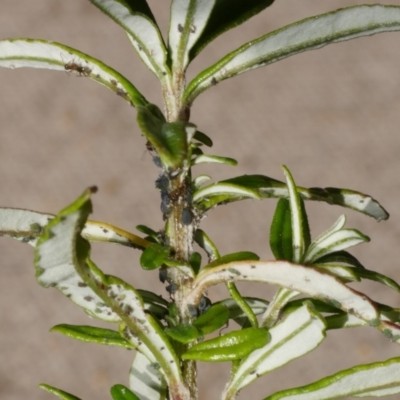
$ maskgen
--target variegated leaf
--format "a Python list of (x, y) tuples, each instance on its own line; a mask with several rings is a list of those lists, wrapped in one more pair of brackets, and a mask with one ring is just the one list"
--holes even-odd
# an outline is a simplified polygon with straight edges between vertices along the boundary
[(90, 56), (70, 47), (58, 43), (35, 39), (8, 39), (0, 41), (0, 66), (14, 69), (24, 67), (50, 69), (68, 72), (77, 76), (89, 78), (107, 87), (134, 106), (148, 104), (147, 100), (143, 96), (132, 83), (116, 71), (102, 62)]
[(400, 393), (400, 357), (381, 362), (377, 362), (370, 364), (361, 365), (342, 371), (313, 383), (302, 387), (286, 390), (276, 393), (263, 400), (321, 400), (338, 399), (346, 397), (369, 397), (367, 396), (380, 397)]
[(293, 360), (306, 354), (314, 349), (322, 342), (325, 337), (325, 323), (322, 317), (317, 313), (305, 305), (289, 314), (286, 319), (279, 323), (269, 330), (271, 337), (270, 342), (265, 346), (253, 352), (242, 360), (233, 374), (225, 390), (223, 398), (232, 398), (234, 394), (261, 376), (284, 365)]
[(160, 32), (153, 15), (146, 2), (140, 1), (106, 0), (90, 0), (93, 4), (115, 21), (126, 31), (131, 42), (138, 54), (146, 65), (161, 81), (166, 79), (166, 76), (170, 74), (169, 69), (166, 64), (167, 56), (167, 52)]
[(364, 5), (339, 9), (333, 12), (311, 17), (284, 27), (249, 42), (225, 56), (221, 60), (202, 72), (190, 82), (185, 92), (185, 102), (190, 105), (198, 95), (210, 87), (223, 80), (253, 69), (261, 67), (302, 52), (320, 48), (326, 45), (383, 32), (395, 31), (400, 30), (400, 6)]
[(207, 23), (216, 0), (173, 0), (171, 6), (171, 12), (169, 32), (169, 47), (174, 65), (178, 65), (182, 71), (186, 69), (189, 61), (189, 52), (196, 42), (202, 33)]

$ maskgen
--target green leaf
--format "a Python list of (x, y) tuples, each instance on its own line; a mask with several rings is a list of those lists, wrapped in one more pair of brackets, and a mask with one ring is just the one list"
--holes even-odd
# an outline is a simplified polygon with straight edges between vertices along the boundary
[(201, 336), (204, 336), (217, 330), (221, 328), (228, 322), (229, 318), (229, 308), (222, 304), (213, 304), (207, 311), (202, 314), (193, 322), (193, 326), (201, 333)]
[(225, 157), (210, 155), (202, 154), (198, 156), (197, 156), (193, 159), (192, 164), (193, 166), (196, 165), (204, 163), (215, 163), (224, 164), (232, 166), (236, 166), (238, 163), (236, 159)]
[(368, 326), (368, 323), (350, 314), (345, 313), (341, 312), (343, 313), (339, 313), (332, 315), (326, 316), (325, 319), (327, 326), (327, 330), (337, 329), (350, 328), (365, 326)]
[(137, 225), (136, 228), (139, 232), (143, 233), (149, 237), (150, 237), (156, 241), (158, 243), (160, 239), (158, 233), (152, 229), (144, 225)]
[(51, 386), (46, 384), (40, 384), (39, 386), (40, 388), (45, 390), (50, 393), (54, 394), (58, 397), (63, 400), (81, 400), (81, 399), (71, 394), (64, 391)]
[(302, 205), (302, 200), (298, 194), (296, 185), (290, 172), (286, 166), (283, 166), (284, 173), (286, 177), (289, 194), (289, 200), (291, 215), (292, 237), (293, 259), (289, 261), (292, 261), (296, 263), (301, 263), (303, 260), (305, 251), (307, 250), (310, 235), (308, 226), (307, 217), (304, 209), (304, 205)]
[[(239, 306), (236, 301), (231, 298), (228, 298), (214, 304), (214, 305), (221, 304), (227, 307), (229, 311), (229, 319), (235, 319), (246, 317), (246, 315), (243, 311)], [(258, 315), (264, 313), (268, 306), (269, 302), (266, 300), (257, 298), (249, 297), (243, 297), (243, 299), (248, 305), (252, 310), (255, 315)]]
[(324, 270), (340, 279), (345, 282), (354, 281), (359, 281), (361, 280), (356, 271), (355, 268), (344, 266), (339, 264), (331, 263), (325, 263), (321, 264), (317, 263), (312, 265), (314, 266), (313, 267), (323, 270)]
[(167, 308), (169, 303), (164, 299), (160, 296), (155, 294), (152, 292), (138, 289), (137, 291), (143, 300), (144, 304), (144, 310), (149, 313), (153, 316), (159, 319), (163, 319), (168, 312)]
[(160, 32), (154, 17), (146, 1), (142, 0), (90, 0), (94, 5), (120, 25), (126, 32), (133, 46), (142, 60), (146, 65), (162, 82), (170, 72), (166, 64), (167, 58), (167, 52)]
[(156, 269), (162, 266), (168, 258), (170, 254), (170, 248), (166, 246), (161, 245), (157, 243), (152, 244), (144, 250), (140, 258), (140, 264), (143, 269), (147, 270), (151, 270)]
[(190, 324), (178, 324), (178, 325), (165, 329), (165, 333), (173, 339), (178, 342), (186, 344), (192, 342), (202, 336), (196, 327)]
[[(214, 268), (223, 264), (225, 264), (236, 261), (251, 260), (258, 260), (260, 259), (258, 255), (252, 252), (244, 251), (240, 252), (237, 252), (226, 255), (218, 258), (204, 267), (203, 270), (208, 270)], [(230, 271), (234, 274), (236, 274), (235, 270)]]
[(216, 0), (173, 0), (171, 6), (171, 11), (169, 31), (169, 49), (171, 56), (173, 66), (181, 71), (185, 70), (189, 62), (189, 52), (201, 35), (207, 23)]
[(320, 257), (324, 257), (328, 254), (337, 252), (359, 244), (365, 242), (370, 242), (370, 238), (355, 229), (342, 229), (335, 232), (328, 236), (324, 239), (320, 241), (314, 241), (310, 247), (304, 258), (304, 262), (309, 264), (318, 263)]
[[(251, 198), (261, 199), (268, 198), (288, 198), (289, 194), (285, 183), (263, 175), (244, 175), (238, 177), (214, 183), (197, 190), (194, 194), (193, 199), (200, 211), (204, 212), (218, 205)], [(388, 219), (389, 215), (386, 211), (376, 200), (369, 196), (362, 193), (346, 189), (328, 188), (312, 188), (308, 189), (298, 186), (297, 191), (304, 200), (322, 201), (331, 204), (338, 205), (358, 211), (374, 218), (379, 221)], [(226, 190), (231, 186), (237, 189), (237, 193)]]
[(111, 395), (113, 399), (114, 400), (142, 400), (137, 396), (129, 389), (123, 385), (121, 384), (117, 384), (113, 386), (112, 386), (110, 390)]
[(141, 130), (147, 139), (153, 146), (156, 150), (165, 168), (174, 170), (182, 166), (188, 155), (188, 144), (191, 140), (195, 132), (195, 127), (193, 124), (180, 121), (168, 123), (155, 116), (147, 107), (137, 106), (138, 113), (137, 116), (137, 121)]
[(359, 269), (365, 269), (365, 267), (351, 254), (346, 251), (342, 250), (343, 251), (339, 251), (331, 253), (330, 253), (318, 259), (318, 264), (331, 263), (341, 263), (355, 267)]
[(263, 347), (253, 352), (241, 360), (226, 387), (223, 398), (233, 398), (235, 393), (251, 383), (259, 377), (288, 363), (291, 361), (304, 355), (315, 349), (325, 339), (325, 323), (323, 318), (317, 313), (306, 305), (304, 305), (289, 315), (282, 321), (269, 330), (272, 339)]
[(199, 273), (201, 266), (202, 259), (201, 254), (197, 252), (193, 252), (190, 257), (189, 263), (190, 263), (191, 268), (192, 268), (195, 275), (196, 275)]
[[(248, 320), (250, 326), (254, 328), (258, 328), (258, 321), (250, 306), (249, 306), (240, 293), (236, 286), (233, 282), (226, 282), (226, 285), (229, 292), (231, 296), (242, 310), (246, 316)], [(232, 273), (235, 270), (231, 270)]]
[(84, 325), (82, 326), (78, 325), (60, 324), (51, 328), (50, 332), (57, 332), (74, 339), (86, 342), (96, 343), (106, 345), (111, 345), (123, 347), (130, 349), (135, 347), (133, 345), (123, 338), (121, 336), (119, 332), (113, 330), (90, 326)]
[(220, 258), (220, 255), (218, 250), (214, 243), (213, 243), (209, 237), (203, 230), (199, 229), (197, 229), (195, 233), (194, 240), (206, 253), (208, 256), (210, 261)]
[(271, 224), (269, 241), (271, 250), (277, 260), (283, 260), (292, 261), (293, 257), (292, 237), (291, 214), (289, 200), (282, 198), (278, 200), (278, 201), (272, 222)]
[(187, 352), (182, 355), (182, 359), (187, 360), (193, 360), (218, 362), (238, 360), (246, 356), (255, 350), (264, 346), (269, 342), (270, 336), (267, 330), (260, 328), (248, 328), (228, 333), (217, 338), (211, 339), (197, 344), (190, 348)]
[(273, 4), (274, 0), (217, 0), (205, 29), (197, 42), (190, 52), (190, 58), (191, 60), (196, 57), (205, 46), (224, 32), (241, 24), (262, 11), (266, 8)]
[(194, 190), (198, 190), (203, 183), (211, 179), (212, 178), (208, 175), (203, 174), (198, 176), (193, 180), (193, 186)]
[(81, 77), (87, 77), (107, 87), (135, 107), (139, 105), (147, 105), (147, 101), (134, 85), (119, 73), (99, 60), (70, 47), (54, 42), (49, 42), (44, 40), (28, 39), (9, 39), (0, 41), (0, 66), (14, 69), (24, 67), (51, 69), (53, 70), (66, 71)]
[(371, 271), (366, 269), (355, 269), (355, 273), (359, 278), (372, 280), (383, 284), (398, 292), (400, 292), (400, 287), (398, 283), (397, 283), (392, 279), (382, 274), (375, 271)]
[(400, 30), (400, 7), (394, 6), (372, 5), (346, 7), (333, 12), (307, 18), (286, 26), (247, 43), (225, 56), (219, 61), (199, 74), (190, 82), (185, 91), (184, 100), (187, 105), (191, 105), (197, 96), (210, 87), (223, 80), (253, 69), (267, 65), (293, 55), (309, 50), (317, 49), (329, 44), (384, 32)]
[(196, 131), (193, 137), (194, 139), (203, 144), (209, 147), (213, 147), (213, 143), (210, 137), (202, 132), (200, 131)]
[(155, 400), (165, 400), (167, 396), (167, 385), (161, 373), (160, 365), (155, 361), (151, 361), (145, 356), (138, 351), (136, 354), (129, 373), (129, 386), (135, 392), (139, 399), (144, 400), (148, 399)]
[(356, 366), (327, 377), (308, 385), (279, 392), (265, 398), (265, 400), (278, 400), (282, 399), (299, 400), (322, 400), (335, 399), (347, 397), (365, 397), (369, 396), (380, 397), (400, 393), (400, 357), (381, 362), (378, 362)]

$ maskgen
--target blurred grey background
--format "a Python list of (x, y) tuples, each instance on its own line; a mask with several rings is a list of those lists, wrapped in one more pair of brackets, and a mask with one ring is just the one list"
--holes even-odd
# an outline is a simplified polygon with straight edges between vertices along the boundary
[[(192, 121), (213, 138), (214, 146), (210, 153), (235, 157), (240, 163), (236, 168), (221, 166), (200, 169), (218, 179), (249, 173), (265, 174), (283, 180), (281, 165), (286, 164), (292, 171), (298, 185), (346, 187), (369, 193), (383, 204), (392, 215), (389, 221), (379, 223), (355, 212), (323, 204), (307, 203), (314, 237), (329, 226), (344, 212), (348, 217), (347, 226), (357, 228), (372, 238), (371, 243), (355, 249), (353, 253), (368, 267), (400, 280), (400, 207), (400, 144), (398, 133), (400, 122), (400, 33), (390, 33), (329, 46), (317, 51), (307, 52), (224, 82), (200, 96), (192, 111)], [(111, 92), (89, 80), (58, 72), (22, 69), (16, 70), (0, 69), (0, 205), (55, 213), (81, 193), (87, 186), (97, 184), (100, 190), (94, 197), (94, 219), (106, 221), (131, 231), (141, 222), (159, 230), (163, 224), (159, 208), (159, 193), (153, 188), (157, 173), (135, 122), (135, 111)], [(47, 331), (57, 323), (96, 323), (54, 289), (45, 290), (35, 283), (32, 248), (7, 238), (1, 238), (0, 316), (0, 398), (10, 400), (55, 398), (37, 388), (37, 384), (44, 382), (71, 392), (83, 399), (110, 400), (109, 387), (116, 383), (126, 384), (132, 351), (84, 344)], [(97, 57), (126, 75), (149, 100), (161, 105), (160, 89), (154, 76), (139, 62), (122, 30), (86, 0), (0, 0), (0, 38), (31, 37), (61, 42)], [(260, 399), (277, 390), (303, 384), (352, 365), (400, 356), (400, 349), (371, 328), (329, 332), (327, 340), (313, 353), (261, 379), (251, 388), (240, 393), (242, 399)], [(215, 239), (223, 254), (239, 250), (256, 251), (264, 260), (271, 257), (268, 242), (268, 229), (276, 200), (248, 201), (210, 211), (202, 226)], [(389, 3), (400, 4), (396, 1), (306, 0), (277, 0), (271, 8), (208, 46), (189, 69), (189, 78), (243, 43), (281, 26), (305, 17), (356, 4)], [(94, 245), (92, 258), (108, 273), (120, 275), (137, 287), (152, 289), (161, 294), (165, 293), (154, 272), (143, 272), (138, 263), (139, 252), (112, 245)], [(225, 364), (202, 364), (199, 374), (201, 400), (218, 399), (229, 372)], [(380, 284), (353, 284), (376, 300), (400, 307), (400, 295)], [(165, 33), (170, 1), (148, 0)], [(259, 285), (242, 286), (243, 292), (271, 297), (274, 288)], [(213, 300), (226, 296), (224, 288), (209, 292)]]

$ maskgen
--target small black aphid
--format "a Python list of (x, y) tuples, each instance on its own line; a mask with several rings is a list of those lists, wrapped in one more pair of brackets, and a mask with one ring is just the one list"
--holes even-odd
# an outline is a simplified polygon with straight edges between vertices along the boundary
[(156, 155), (152, 156), (153, 163), (159, 168), (163, 167), (162, 166), (162, 163), (160, 157), (158, 156), (154, 156)]
[(189, 313), (193, 318), (197, 318), (198, 314), (197, 310), (195, 306), (191, 304), (189, 304), (187, 308), (188, 308)]
[(192, 214), (189, 208), (184, 208), (182, 211), (181, 217), (181, 221), (183, 225), (189, 225), (192, 223), (193, 219)]
[(155, 184), (156, 188), (162, 190), (164, 190), (168, 188), (169, 186), (169, 181), (168, 177), (164, 174), (162, 174), (156, 179)]
[(166, 291), (170, 293), (171, 294), (175, 293), (177, 290), (177, 285), (173, 283), (169, 284), (166, 288)]
[(166, 269), (162, 268), (160, 268), (159, 271), (159, 281), (160, 279), (161, 283), (165, 283), (167, 281), (168, 283), (168, 278)]
[(179, 32), (183, 32), (184, 28), (181, 24), (178, 24), (178, 28), (177, 26)]
[(162, 212), (164, 215), (168, 215), (170, 210), (170, 200), (168, 195), (165, 191), (161, 191), (161, 203), (160, 208)]
[(210, 308), (211, 304), (211, 301), (208, 297), (204, 296), (203, 295), (199, 303), (198, 309), (200, 314), (204, 313), (206, 311)]
[(193, 199), (192, 192), (189, 190), (188, 190), (185, 195), (185, 199), (188, 205), (189, 203), (189, 205), (192, 204)]

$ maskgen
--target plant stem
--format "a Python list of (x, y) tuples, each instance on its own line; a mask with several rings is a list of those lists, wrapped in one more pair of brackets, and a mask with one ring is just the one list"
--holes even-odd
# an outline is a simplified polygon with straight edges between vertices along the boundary
[[(170, 178), (168, 191), (168, 195), (170, 202), (170, 210), (166, 226), (166, 237), (167, 243), (172, 249), (176, 260), (189, 264), (190, 257), (193, 252), (193, 234), (195, 230), (195, 219), (192, 221), (185, 221), (183, 217), (184, 210), (191, 213), (192, 202), (191, 197), (191, 188), (192, 184), (190, 170), (187, 163), (180, 168), (176, 170)], [(189, 109), (182, 106), (181, 100), (184, 89), (184, 73), (174, 69), (172, 82), (163, 88), (163, 93), (166, 111), (167, 122), (184, 121), (188, 121), (190, 114)], [(193, 318), (184, 305), (184, 300), (190, 292), (192, 288), (192, 279), (176, 268), (168, 268), (168, 280), (177, 288), (173, 295), (175, 303), (178, 309), (180, 323), (191, 323)], [(197, 375), (197, 366), (195, 361), (190, 360), (182, 361), (182, 371), (183, 381), (190, 393), (190, 398), (185, 400), (198, 400)], [(182, 351), (186, 351), (190, 346), (186, 346)], [(171, 400), (184, 400), (171, 398)]]

